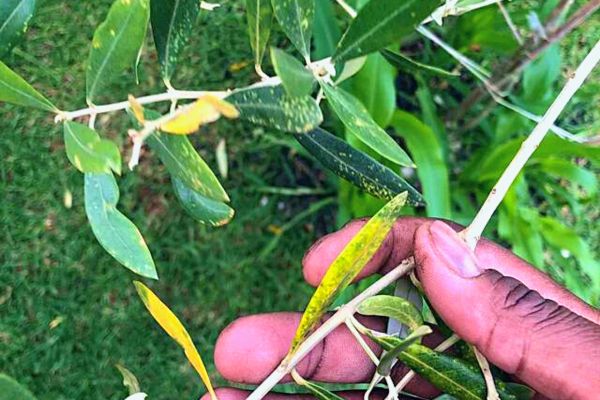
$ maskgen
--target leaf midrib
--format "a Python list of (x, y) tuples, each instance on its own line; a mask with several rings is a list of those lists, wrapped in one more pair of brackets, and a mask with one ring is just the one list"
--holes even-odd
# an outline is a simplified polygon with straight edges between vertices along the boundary
[(14, 17), (19, 9), (20, 8), (25, 4), (26, 0), (21, 0), (21, 2), (17, 5), (5, 21), (3, 25), (1, 26), (0, 27), (0, 34), (2, 34), (2, 32), (6, 27), (8, 24)]

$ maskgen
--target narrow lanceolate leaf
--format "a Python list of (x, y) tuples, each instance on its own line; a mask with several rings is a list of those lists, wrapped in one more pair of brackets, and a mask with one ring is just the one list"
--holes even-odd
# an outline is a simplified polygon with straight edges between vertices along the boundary
[(129, 389), (129, 394), (132, 395), (141, 391), (140, 385), (138, 380), (136, 376), (129, 370), (121, 364), (117, 363), (115, 366), (121, 374), (123, 378), (123, 385)]
[(119, 150), (115, 143), (109, 140), (101, 139), (96, 131), (85, 125), (74, 122), (66, 121), (64, 124), (64, 139), (67, 156), (70, 161), (79, 171), (84, 173), (93, 172), (109, 172), (113, 171), (119, 175), (121, 172), (121, 158)]
[(205, 385), (210, 394), (212, 399), (216, 399), (216, 395), (212, 386), (208, 373), (202, 360), (189, 334), (186, 329), (174, 313), (146, 286), (142, 282), (134, 281), (134, 284), (139, 295), (148, 311), (165, 332), (182, 347), (188, 360), (197, 372)]
[(385, 317), (394, 319), (403, 324), (407, 325), (410, 331), (413, 331), (424, 324), (421, 314), (412, 303), (405, 299), (400, 297), (385, 295), (378, 295), (367, 299), (360, 304), (358, 308), (358, 312), (364, 315)]
[(389, 375), (396, 359), (399, 355), (402, 352), (412, 344), (418, 341), (423, 337), (433, 332), (429, 326), (423, 325), (413, 331), (397, 345), (393, 348), (385, 353), (381, 358), (376, 370), (380, 375), (385, 376)]
[(308, 381), (303, 378), (293, 369), (292, 376), (295, 382), (300, 386), (306, 389), (315, 397), (320, 400), (343, 400), (343, 398), (334, 393), (330, 391), (324, 387), (314, 382)]
[(225, 99), (233, 104), (240, 111), (240, 118), (261, 125), (281, 130), (286, 132), (301, 133), (309, 131), (317, 127), (323, 121), (323, 116), (319, 107), (315, 100), (309, 96), (301, 97), (292, 97), (286, 94), (282, 86), (262, 86), (235, 91)]
[(0, 101), (23, 106), (28, 107), (36, 108), (48, 111), (57, 112), (58, 110), (51, 102), (38, 92), (17, 74), (0, 61)]
[(8, 53), (16, 44), (21, 35), (26, 31), (28, 23), (33, 15), (36, 5), (36, 0), (2, 0), (0, 3), (0, 57)]
[(323, 279), (310, 300), (303, 315), (293, 340), (289, 355), (293, 354), (319, 321), (337, 295), (350, 284), (379, 248), (391, 229), (407, 199), (407, 193), (402, 193), (389, 202), (374, 216), (370, 219), (346, 246), (340, 254), (333, 262), (327, 271)]
[(407, 204), (418, 206), (425, 204), (422, 196), (416, 189), (390, 169), (364, 153), (355, 149), (339, 138), (320, 128), (316, 129), (304, 134), (296, 134), (295, 136), (299, 143), (311, 153), (321, 163), (337, 175), (347, 180), (368, 193), (376, 197), (389, 200), (403, 191), (408, 193)]
[(172, 76), (182, 51), (191, 36), (197, 18), (200, 11), (200, 1), (196, 0), (151, 0), (151, 22), (154, 39), (157, 50), (163, 78), (166, 82), (170, 82)]
[(311, 72), (299, 61), (297, 59), (281, 50), (275, 48), (271, 48), (271, 60), (276, 73), (281, 79), (283, 85), (288, 95), (296, 97), (308, 96), (312, 90), (314, 82), (314, 78)]
[(382, 156), (395, 163), (404, 166), (415, 167), (410, 158), (402, 148), (380, 127), (376, 123), (372, 118), (361, 102), (341, 88), (323, 84), (322, 87), (326, 95), (327, 100), (336, 114), (348, 130), (368, 146)]
[(234, 210), (225, 203), (211, 199), (202, 195), (185, 185), (180, 179), (173, 177), (172, 180), (175, 193), (185, 211), (191, 216), (199, 222), (208, 224), (214, 226), (221, 226), (226, 224), (234, 217)]
[(119, 197), (119, 190), (113, 175), (109, 173), (86, 173), (84, 188), (86, 214), (95, 236), (105, 250), (125, 267), (142, 276), (154, 279), (158, 279), (155, 266), (149, 250), (141, 234), (135, 225), (116, 208)]
[(337, 62), (361, 56), (381, 49), (401, 39), (413, 31), (415, 27), (436, 9), (440, 5), (440, 0), (388, 0), (384, 1), (370, 1), (362, 8), (342, 38), (333, 57)]
[(421, 72), (444, 77), (455, 77), (461, 75), (458, 73), (450, 72), (432, 65), (425, 64), (415, 60), (401, 53), (398, 53), (385, 49), (381, 53), (389, 63), (400, 70), (412, 73), (416, 73)]
[(106, 19), (97, 29), (94, 35), (89, 56), (86, 76), (87, 94), (87, 102), (93, 102), (94, 98), (109, 84), (118, 79), (123, 71), (136, 64), (137, 58), (145, 37), (150, 13), (149, 0), (115, 0)]
[(35, 396), (27, 389), (12, 378), (4, 374), (0, 373), (0, 391), (2, 399), (11, 400), (36, 400)]
[(271, 31), (272, 21), (273, 16), (272, 15), (271, 0), (246, 0), (246, 8), (248, 28), (251, 46), (253, 50), (255, 58), (255, 65), (261, 65)]
[(164, 132), (176, 134), (182, 134), (186, 135), (196, 132), (203, 125), (211, 123), (219, 119), (223, 115), (231, 119), (239, 117), (239, 112), (233, 105), (217, 97), (210, 95), (204, 95), (190, 105), (185, 107), (182, 112), (173, 119), (161, 125), (160, 130)]
[(272, 0), (272, 5), (274, 13), (282, 29), (292, 43), (305, 58), (308, 58), (310, 54), (310, 45), (315, 9), (315, 0)]

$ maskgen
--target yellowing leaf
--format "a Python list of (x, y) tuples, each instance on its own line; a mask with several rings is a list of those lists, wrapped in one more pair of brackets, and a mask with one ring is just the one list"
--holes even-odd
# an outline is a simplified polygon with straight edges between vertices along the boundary
[(215, 96), (210, 95), (206, 95), (201, 97), (192, 104), (184, 109), (184, 111), (171, 120), (161, 125), (161, 130), (168, 133), (177, 134), (190, 134), (195, 132), (203, 125), (216, 121), (223, 115), (228, 118), (237, 118), (239, 114), (238, 110), (231, 104)]
[(142, 282), (134, 281), (134, 284), (139, 295), (149, 312), (158, 323), (183, 349), (187, 358), (194, 368), (198, 373), (210, 394), (213, 400), (217, 399), (205, 366), (190, 336), (185, 328), (174, 313), (146, 286)]
[(239, 117), (239, 112), (234, 105), (220, 98), (213, 95), (208, 94), (203, 97), (218, 111), (225, 117), (230, 119), (234, 119)]
[(130, 103), (130, 108), (137, 121), (141, 124), (144, 124), (145, 122), (144, 110), (142, 106), (137, 100), (134, 96), (130, 95), (128, 97), (129, 105)]
[(328, 269), (323, 279), (310, 300), (303, 315), (289, 351), (289, 355), (293, 354), (319, 321), (337, 295), (348, 286), (378, 250), (391, 229), (407, 199), (407, 192), (402, 192), (386, 204), (376, 215), (371, 218), (346, 246)]

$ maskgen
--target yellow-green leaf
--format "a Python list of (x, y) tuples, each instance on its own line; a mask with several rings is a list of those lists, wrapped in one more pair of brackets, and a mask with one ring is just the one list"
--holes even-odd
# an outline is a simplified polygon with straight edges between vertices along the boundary
[(406, 299), (397, 296), (381, 295), (368, 298), (360, 304), (357, 310), (360, 314), (371, 316), (378, 316), (391, 318), (405, 325), (412, 331), (423, 325), (423, 319), (420, 313), (412, 303)]
[(141, 391), (138, 379), (131, 371), (126, 368), (121, 364), (117, 363), (115, 366), (121, 374), (123, 378), (123, 385), (129, 389), (130, 396)]

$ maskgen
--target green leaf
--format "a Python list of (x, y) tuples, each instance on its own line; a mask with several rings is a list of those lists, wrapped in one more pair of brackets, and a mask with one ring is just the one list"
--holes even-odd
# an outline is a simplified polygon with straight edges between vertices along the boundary
[(315, 4), (316, 5), (313, 29), (313, 43), (314, 41), (313, 59), (320, 60), (330, 56), (335, 50), (337, 44), (341, 36), (341, 32), (338, 25), (338, 21), (335, 16), (333, 2), (327, 1), (316, 1)]
[(551, 45), (543, 53), (529, 64), (523, 73), (523, 86), (522, 88), (524, 100), (528, 105), (532, 104), (543, 107), (554, 99), (555, 95), (553, 88), (555, 83), (561, 74), (561, 57), (559, 45)]
[(187, 186), (179, 179), (173, 176), (172, 180), (175, 193), (185, 211), (191, 216), (199, 222), (209, 224), (213, 226), (221, 226), (226, 224), (234, 217), (234, 210), (224, 203), (219, 201), (213, 200), (200, 194)]
[(79, 171), (84, 173), (93, 172), (110, 172), (111, 170), (120, 175), (121, 173), (121, 156), (118, 148), (112, 141), (101, 139), (96, 131), (85, 125), (69, 121), (64, 122), (64, 139), (67, 156), (70, 161)]
[(295, 47), (307, 59), (310, 53), (310, 44), (312, 32), (312, 28), (315, 10), (315, 0), (272, 0), (272, 5), (274, 13), (282, 29)]
[(297, 59), (281, 50), (275, 48), (271, 48), (271, 58), (273, 66), (277, 75), (280, 77), (287, 94), (292, 97), (297, 97), (308, 96), (312, 91), (314, 80), (312, 73), (299, 61)]
[(404, 191), (408, 192), (408, 204), (417, 206), (425, 204), (422, 196), (416, 189), (390, 169), (364, 153), (355, 149), (339, 138), (320, 128), (316, 129), (307, 133), (294, 135), (298, 142), (326, 167), (339, 176), (347, 180), (368, 193), (376, 197), (389, 200)]
[(429, 326), (421, 325), (413, 331), (405, 338), (401, 339), (401, 343), (398, 344), (393, 348), (385, 353), (381, 358), (377, 368), (378, 373), (383, 376), (388, 376), (390, 373), (395, 361), (400, 354), (412, 344), (418, 341), (423, 337), (433, 332)]
[(314, 382), (307, 381), (300, 376), (295, 371), (292, 373), (296, 383), (300, 386), (307, 389), (313, 396), (320, 400), (343, 400), (345, 399), (330, 391), (324, 387)]
[(597, 193), (598, 189), (598, 176), (587, 168), (576, 165), (571, 161), (558, 158), (548, 158), (540, 160), (539, 165), (536, 165), (542, 172), (555, 177), (566, 179), (570, 183), (574, 183), (579, 185), (586, 190), (588, 196), (591, 197)]
[(155, 44), (158, 54), (163, 79), (169, 84), (182, 51), (188, 42), (200, 11), (200, 2), (197, 0), (150, 0), (150, 14), (152, 30)]
[(368, 54), (381, 49), (401, 39), (413, 31), (417, 25), (435, 10), (441, 1), (436, 0), (387, 0), (385, 1), (370, 1), (362, 8), (342, 38), (333, 57), (337, 61), (342, 61)]
[(18, 75), (9, 68), (0, 60), (0, 101), (18, 105), (40, 109), (53, 112), (58, 112), (58, 110), (51, 102), (38, 92)]
[(15, 45), (18, 40), (26, 30), (29, 22), (34, 13), (36, 5), (36, 0), (2, 0), (0, 3), (0, 57), (8, 53)]
[(326, 95), (327, 100), (335, 112), (347, 129), (364, 143), (382, 156), (395, 163), (404, 166), (415, 166), (410, 158), (402, 148), (380, 127), (374, 121), (360, 101), (339, 87), (333, 87), (324, 83), (322, 87)]
[(360, 304), (357, 310), (360, 314), (371, 316), (379, 316), (393, 319), (407, 326), (411, 332), (423, 325), (423, 319), (418, 309), (409, 301), (401, 297), (386, 295), (377, 295), (367, 299)]
[(250, 41), (254, 53), (256, 65), (261, 65), (264, 54), (269, 38), (271, 30), (273, 14), (271, 4), (271, 0), (246, 0), (246, 11)]
[(150, 11), (149, 0), (115, 0), (105, 21), (95, 31), (89, 56), (86, 74), (87, 102), (92, 103), (97, 94), (109, 84), (119, 79), (121, 73), (129, 67), (135, 65), (137, 58), (144, 41), (147, 29)]
[(119, 197), (119, 190), (113, 175), (109, 173), (86, 173), (84, 186), (85, 204), (86, 213), (94, 234), (99, 242), (106, 251), (124, 266), (139, 275), (158, 280), (156, 269), (150, 252), (141, 234), (135, 225), (116, 208)]
[(401, 53), (398, 53), (385, 49), (381, 51), (381, 53), (389, 63), (400, 70), (411, 73), (418, 73), (422, 72), (427, 74), (436, 75), (444, 77), (456, 77), (460, 75), (459, 73), (450, 72), (432, 65), (425, 64), (415, 60)]
[(390, 201), (374, 216), (368, 221), (346, 246), (330, 266), (309, 302), (302, 317), (291, 346), (289, 354), (293, 354), (319, 321), (331, 303), (340, 292), (349, 285), (379, 248), (391, 229), (406, 201), (408, 195), (404, 192)]
[(258, 124), (288, 132), (297, 133), (303, 133), (312, 130), (322, 122), (323, 116), (319, 106), (312, 97), (289, 97), (281, 86), (262, 86), (235, 91), (225, 99), (233, 104), (240, 111), (240, 118)]
[(36, 400), (35, 396), (27, 389), (12, 378), (4, 374), (0, 373), (0, 391), (2, 399), (11, 400)]

